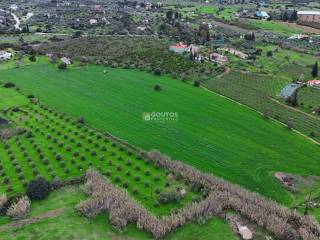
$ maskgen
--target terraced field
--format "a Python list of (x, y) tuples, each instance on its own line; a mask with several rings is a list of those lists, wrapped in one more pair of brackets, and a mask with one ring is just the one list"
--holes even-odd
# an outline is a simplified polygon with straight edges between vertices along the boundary
[[(72, 177), (81, 176), (91, 166), (100, 170), (114, 183), (127, 189), (129, 193), (144, 204), (149, 209), (158, 215), (168, 214), (172, 208), (178, 208), (191, 201), (193, 197), (201, 196), (189, 190), (182, 180), (177, 180), (163, 169), (153, 165), (148, 159), (144, 159), (139, 153), (125, 146), (114, 139), (106, 136), (66, 116), (41, 105), (30, 104), (17, 110), (16, 108), (4, 112), (4, 118), (13, 122), (16, 128), (26, 129), (26, 131), (4, 143), (0, 148), (0, 177), (1, 183), (0, 192), (6, 192), (10, 194), (21, 193), (28, 182), (38, 176), (43, 176), (52, 181), (57, 177), (63, 180)], [(187, 195), (176, 203), (159, 204), (159, 194), (171, 190), (176, 191), (176, 188), (187, 189)]]
[[(24, 93), (37, 95), (41, 101), (58, 110), (72, 115), (77, 118), (83, 116), (89, 124), (102, 131), (108, 130), (114, 135), (146, 150), (155, 148), (200, 169), (214, 174), (258, 192), (286, 204), (290, 204), (292, 200), (290, 196), (276, 181), (273, 176), (274, 172), (280, 171), (303, 175), (320, 175), (319, 155), (320, 150), (318, 146), (299, 134), (288, 130), (283, 126), (270, 120), (265, 120), (257, 113), (205, 90), (194, 87), (166, 77), (161, 77), (138, 71), (119, 69), (108, 69), (102, 66), (72, 67), (65, 71), (59, 71), (54, 65), (41, 64), (1, 72), (0, 80), (15, 82)], [(163, 122), (143, 120), (141, 115), (146, 112), (178, 112), (178, 121), (169, 121)], [(160, 84), (162, 90), (157, 92), (153, 90), (155, 84)]]

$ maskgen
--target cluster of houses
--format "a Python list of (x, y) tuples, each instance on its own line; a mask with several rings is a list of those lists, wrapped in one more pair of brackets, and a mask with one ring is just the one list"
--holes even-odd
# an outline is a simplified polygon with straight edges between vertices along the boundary
[(208, 54), (208, 57), (205, 57), (200, 54), (199, 55), (199, 50), (201, 47), (194, 45), (189, 45), (182, 43), (177, 43), (179, 44), (170, 45), (169, 50), (177, 54), (192, 53), (193, 56), (195, 56), (195, 60), (202, 61), (206, 60), (217, 63), (223, 65), (229, 62), (229, 58), (225, 55), (226, 53), (231, 54), (239, 58), (244, 59), (248, 59), (249, 55), (233, 48), (217, 48), (216, 52), (212, 52)]
[[(279, 11), (273, 11), (269, 13), (268, 12), (251, 8), (252, 9), (243, 9), (235, 14), (238, 17), (250, 18), (254, 18), (264, 20), (269, 20), (274, 17), (278, 18), (281, 10)], [(290, 16), (294, 11), (296, 13), (294, 21), (296, 21), (296, 20), (300, 23), (320, 23), (320, 11), (311, 10), (307, 10), (297, 11), (288, 10)]]
[(170, 51), (180, 55), (187, 53), (188, 53), (192, 54), (193, 58), (193, 60), (200, 62), (202, 62), (204, 61), (204, 57), (200, 54), (199, 55), (200, 46), (194, 45), (192, 44), (188, 46), (188, 45), (183, 43), (180, 43), (172, 45), (169, 48)]

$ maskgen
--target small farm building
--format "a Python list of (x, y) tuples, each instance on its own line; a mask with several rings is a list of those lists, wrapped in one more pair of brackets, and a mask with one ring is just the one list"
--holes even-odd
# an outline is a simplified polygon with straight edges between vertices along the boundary
[(12, 57), (12, 53), (4, 51), (0, 51), (0, 60), (8, 60)]
[(318, 88), (320, 89), (320, 80), (311, 80), (309, 81), (308, 81), (307, 85), (311, 87)]
[(320, 11), (298, 11), (298, 21), (303, 22), (320, 23)]

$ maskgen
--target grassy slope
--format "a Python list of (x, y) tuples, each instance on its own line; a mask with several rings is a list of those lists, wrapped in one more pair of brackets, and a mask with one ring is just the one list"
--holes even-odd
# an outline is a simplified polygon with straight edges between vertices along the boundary
[[(133, 225), (129, 225), (123, 232), (119, 232), (113, 229), (107, 222), (107, 213), (102, 213), (90, 220), (80, 216), (75, 212), (74, 207), (82, 200), (86, 199), (85, 195), (79, 187), (66, 187), (50, 194), (49, 198), (45, 200), (32, 203), (32, 210), (29, 217), (36, 216), (52, 210), (64, 208), (62, 213), (55, 217), (44, 219), (39, 222), (24, 226), (20, 228), (13, 228), (9, 230), (0, 232), (0, 239), (13, 240), (21, 239), (36, 240), (44, 240), (63, 239), (67, 240), (76, 239), (87, 239), (85, 240), (102, 239), (151, 239), (151, 234), (137, 230)], [(170, 234), (167, 239), (190, 239), (195, 240), (199, 239), (204, 240), (232, 240), (234, 237), (228, 225), (217, 219), (212, 219), (202, 226), (192, 223), (188, 224), (176, 231)], [(0, 225), (9, 221), (6, 217), (0, 217)]]
[[(133, 70), (109, 69), (109, 74), (103, 74), (104, 67), (98, 66), (92, 66), (79, 69), (70, 69), (64, 72), (58, 70), (52, 65), (28, 66), (25, 70), (17, 69), (2, 72), (0, 78), (5, 78), (15, 82), (26, 93), (33, 93), (40, 97), (40, 100), (54, 107), (60, 111), (69, 113), (75, 116), (85, 116), (89, 124), (102, 130), (108, 130), (113, 134), (145, 149), (157, 148), (163, 152), (205, 171), (211, 172), (284, 203), (290, 204), (291, 198), (272, 177), (273, 171), (282, 171), (305, 175), (320, 175), (320, 167), (318, 163), (319, 147), (307, 141), (300, 135), (290, 132), (283, 127), (271, 121), (263, 120), (260, 115), (214, 94), (164, 77), (159, 77)], [(155, 122), (146, 122), (141, 119), (142, 112), (167, 111), (179, 112), (179, 122), (167, 122), (163, 124)], [(161, 92), (154, 92), (153, 87), (156, 83), (160, 83), (163, 89)]]
[(16, 106), (19, 106), (24, 105), (28, 103), (28, 101), (25, 97), (20, 94), (14, 89), (0, 88), (0, 109), (9, 108)]
[(273, 32), (274, 34), (283, 35), (294, 34), (303, 32), (302, 31), (302, 30), (298, 28), (293, 27), (289, 27), (286, 23), (282, 22), (274, 21), (268, 21), (251, 19), (248, 21), (254, 26), (260, 29)]

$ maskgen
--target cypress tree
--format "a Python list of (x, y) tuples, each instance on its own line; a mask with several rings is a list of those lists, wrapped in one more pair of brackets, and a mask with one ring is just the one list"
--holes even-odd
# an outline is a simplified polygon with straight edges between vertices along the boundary
[(318, 77), (318, 62), (317, 62), (313, 65), (312, 70), (312, 72), (311, 73), (314, 78)]

